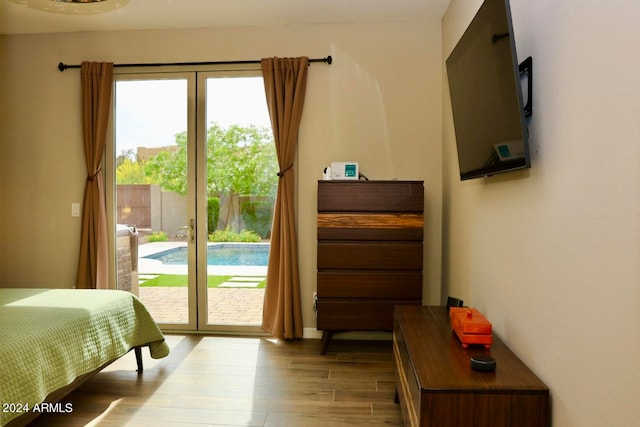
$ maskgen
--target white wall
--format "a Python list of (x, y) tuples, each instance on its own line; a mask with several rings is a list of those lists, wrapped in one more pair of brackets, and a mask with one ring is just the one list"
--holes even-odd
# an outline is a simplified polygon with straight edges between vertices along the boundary
[(44, 287), (70, 287), (75, 281), (80, 233), (80, 219), (70, 217), (70, 204), (82, 201), (85, 175), (81, 138), (79, 70), (70, 70), (60, 73), (56, 68), (59, 61), (77, 65), (83, 60), (109, 61), (127, 63), (233, 60), (278, 56), (334, 57), (334, 65), (314, 64), (310, 67), (297, 166), (299, 207), (298, 216), (304, 327), (315, 328), (315, 318), (312, 311), (312, 295), (316, 288), (316, 186), (323, 167), (332, 161), (355, 160), (360, 162), (362, 172), (372, 179), (424, 179), (426, 190), (425, 275), (425, 302), (438, 302), (440, 294), (441, 144), (442, 99), (440, 22), (438, 17), (421, 24), (370, 24), (229, 28), (212, 30), (166, 31), (0, 36), (0, 268), (1, 286)]
[[(636, 401), (640, 393), (640, 371), (635, 363), (640, 350), (640, 84), (637, 70), (640, 65), (638, 52), (640, 3), (633, 0), (606, 2), (591, 0), (511, 0), (516, 42), (520, 59), (533, 55), (533, 116), (530, 126), (533, 168), (529, 170), (483, 180), (459, 181), (450, 105), (445, 81), (443, 111), (443, 292), (458, 296), (487, 315), (498, 333), (551, 389), (554, 427), (617, 426), (639, 425), (640, 411)], [(443, 20), (443, 57), (447, 56), (482, 1), (453, 0)]]

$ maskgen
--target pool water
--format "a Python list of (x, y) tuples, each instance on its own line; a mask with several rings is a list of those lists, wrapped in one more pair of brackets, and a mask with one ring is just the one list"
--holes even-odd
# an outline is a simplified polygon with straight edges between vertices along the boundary
[[(253, 244), (249, 245), (227, 244), (208, 245), (207, 256), (207, 264), (212, 265), (257, 266), (267, 266), (268, 262), (269, 244)], [(167, 250), (146, 256), (143, 258), (159, 260), (164, 264), (179, 265), (187, 265), (187, 247), (178, 247)]]

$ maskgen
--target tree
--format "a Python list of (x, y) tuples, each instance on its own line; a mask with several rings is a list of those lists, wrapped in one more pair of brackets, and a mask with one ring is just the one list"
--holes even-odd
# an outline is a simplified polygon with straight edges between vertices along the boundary
[(207, 157), (208, 175), (207, 179), (209, 196), (236, 195), (271, 196), (275, 194), (278, 170), (272, 133), (270, 129), (258, 128), (254, 126), (244, 127), (233, 125), (226, 129), (221, 128), (218, 124), (213, 124), (207, 131)]
[[(235, 125), (225, 128), (213, 122), (207, 131), (207, 196), (224, 198), (236, 195), (265, 196), (274, 196), (276, 187), (278, 166), (271, 129), (259, 128), (253, 125), (246, 127)], [(171, 151), (164, 151), (146, 161), (145, 173), (165, 190), (186, 194), (187, 141), (185, 131), (176, 135), (177, 150)]]
[(145, 170), (146, 176), (150, 177), (152, 182), (161, 186), (163, 190), (176, 192), (182, 195), (186, 195), (187, 185), (186, 173), (187, 171), (187, 144), (186, 131), (176, 134), (176, 150), (164, 150), (149, 159), (145, 162)]
[(128, 149), (126, 150), (122, 150), (120, 154), (116, 157), (116, 166), (118, 167), (123, 164), (126, 160), (129, 160), (133, 162), (137, 161), (137, 156), (134, 150), (132, 149)]
[(151, 183), (150, 178), (146, 176), (144, 162), (138, 159), (133, 149), (130, 149), (124, 150), (116, 157), (116, 183), (119, 185), (147, 184)]

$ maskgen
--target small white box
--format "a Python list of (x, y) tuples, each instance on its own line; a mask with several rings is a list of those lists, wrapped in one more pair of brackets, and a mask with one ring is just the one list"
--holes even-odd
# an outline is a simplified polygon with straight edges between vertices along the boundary
[(352, 179), (356, 180), (359, 179), (359, 162), (331, 162), (331, 175), (332, 179), (339, 180), (343, 180)]

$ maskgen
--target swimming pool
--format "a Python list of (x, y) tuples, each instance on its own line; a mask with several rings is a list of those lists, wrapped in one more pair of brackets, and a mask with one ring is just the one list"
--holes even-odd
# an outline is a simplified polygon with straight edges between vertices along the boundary
[[(223, 243), (221, 244), (209, 244), (207, 251), (207, 265), (252, 266), (267, 266), (270, 244), (245, 244)], [(175, 265), (187, 265), (187, 246), (181, 246), (145, 256), (144, 258), (158, 260), (164, 264)]]

